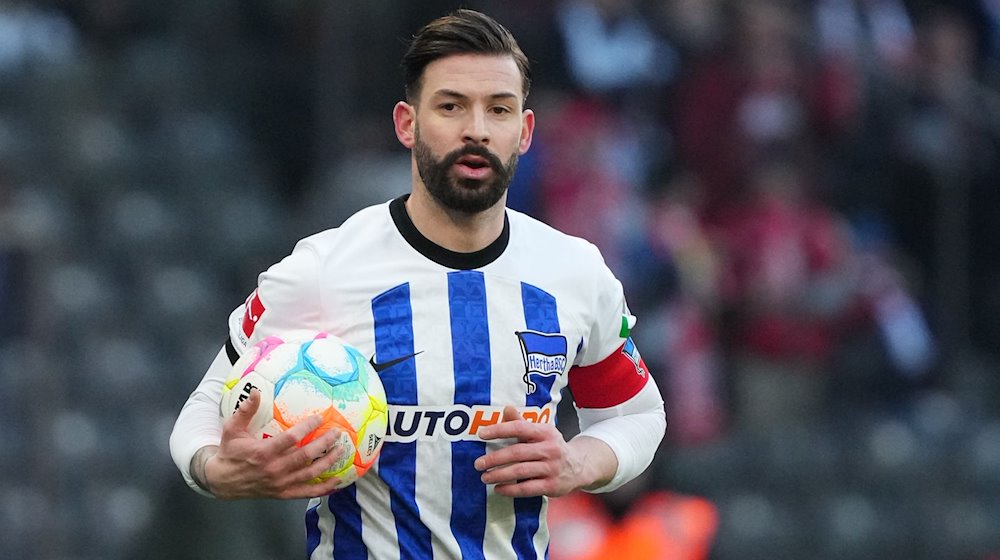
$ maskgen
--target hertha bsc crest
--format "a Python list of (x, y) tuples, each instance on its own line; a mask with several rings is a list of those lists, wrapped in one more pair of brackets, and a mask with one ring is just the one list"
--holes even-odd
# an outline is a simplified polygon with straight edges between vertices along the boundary
[(516, 333), (519, 339), (525, 366), (524, 381), (526, 385), (526, 394), (530, 395), (536, 392), (540, 383), (545, 390), (550, 391), (556, 376), (565, 372), (567, 363), (567, 342), (565, 336), (558, 334), (544, 333), (533, 331), (522, 331)]

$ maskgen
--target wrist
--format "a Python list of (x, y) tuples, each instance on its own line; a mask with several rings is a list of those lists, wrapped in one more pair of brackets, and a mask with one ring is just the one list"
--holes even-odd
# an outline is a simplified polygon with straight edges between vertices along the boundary
[(588, 436), (577, 436), (570, 441), (571, 446), (578, 452), (579, 472), (577, 487), (585, 491), (590, 491), (598, 489), (608, 484), (614, 477), (618, 468), (618, 462), (615, 453), (604, 441)]
[(199, 488), (210, 494), (214, 495), (209, 480), (207, 473), (207, 466), (209, 462), (215, 455), (218, 449), (218, 446), (205, 446), (198, 450), (192, 458), (190, 466), (190, 471), (191, 477)]

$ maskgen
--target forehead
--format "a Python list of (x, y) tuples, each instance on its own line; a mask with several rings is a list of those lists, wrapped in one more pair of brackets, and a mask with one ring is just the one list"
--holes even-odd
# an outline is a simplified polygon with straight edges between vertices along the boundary
[(519, 98), (523, 95), (523, 83), (519, 68), (511, 55), (489, 55), (461, 54), (443, 57), (428, 64), (424, 71), (422, 82), (421, 97), (426, 99), (441, 91), (457, 92), (470, 97), (512, 94)]

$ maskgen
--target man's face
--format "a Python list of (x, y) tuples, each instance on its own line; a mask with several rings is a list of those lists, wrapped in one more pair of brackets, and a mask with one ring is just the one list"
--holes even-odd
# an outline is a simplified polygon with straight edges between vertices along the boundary
[(471, 214), (485, 211), (503, 200), (517, 166), (518, 156), (527, 150), (533, 126), (533, 115), (522, 107), (522, 82), (518, 68), (510, 56), (457, 55), (440, 59), (429, 64), (424, 72), (413, 128), (413, 151), (419, 177), (429, 193), (438, 203), (449, 209)]

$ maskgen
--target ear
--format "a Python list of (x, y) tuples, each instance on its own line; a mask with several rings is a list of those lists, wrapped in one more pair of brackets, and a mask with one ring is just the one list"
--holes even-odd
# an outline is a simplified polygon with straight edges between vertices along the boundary
[(531, 144), (535, 122), (535, 116), (532, 110), (526, 108), (522, 113), (522, 123), (521, 134), (519, 144), (519, 155), (525, 154), (528, 150)]
[(393, 112), (393, 117), (395, 132), (398, 140), (405, 148), (412, 149), (415, 145), (415, 108), (411, 105), (403, 101), (399, 101), (394, 107)]

